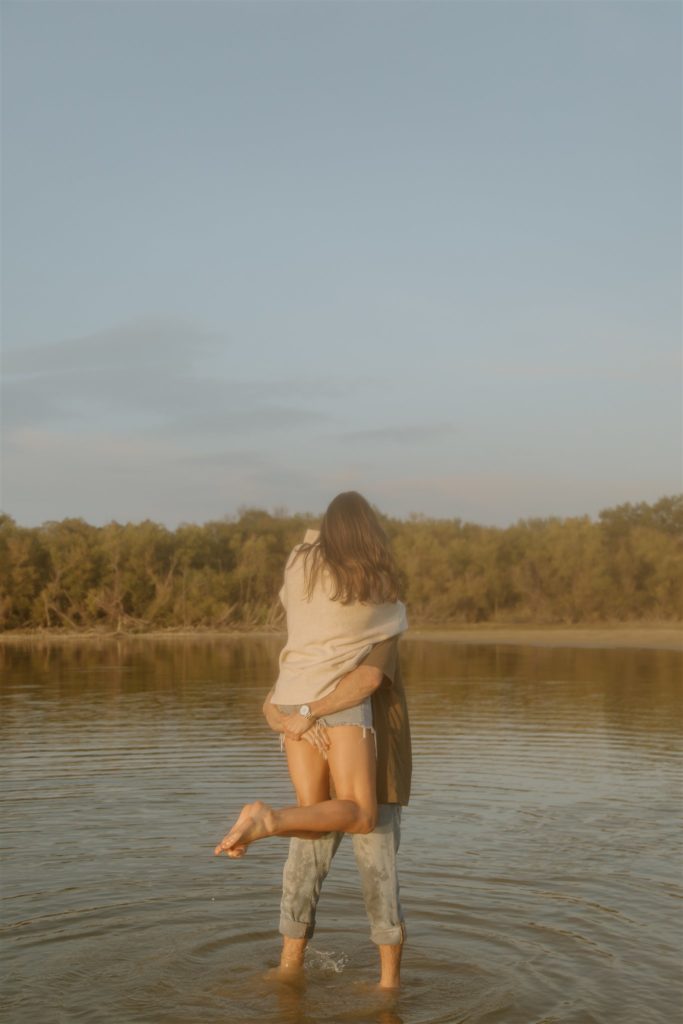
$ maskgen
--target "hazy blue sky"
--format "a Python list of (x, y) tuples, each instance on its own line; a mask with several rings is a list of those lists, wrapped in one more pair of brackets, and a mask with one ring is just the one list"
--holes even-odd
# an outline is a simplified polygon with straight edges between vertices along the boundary
[(676, 2), (473, 0), (469, 2), (43, 2), (6, 0), (3, 4), (3, 301), (4, 377), (3, 509), (26, 525), (74, 515), (96, 523), (150, 517), (170, 525), (230, 515), (243, 503), (317, 512), (341, 489), (358, 488), (388, 514), (424, 513), (505, 525), (521, 516), (586, 514), (623, 501), (652, 500), (681, 489), (681, 6)]

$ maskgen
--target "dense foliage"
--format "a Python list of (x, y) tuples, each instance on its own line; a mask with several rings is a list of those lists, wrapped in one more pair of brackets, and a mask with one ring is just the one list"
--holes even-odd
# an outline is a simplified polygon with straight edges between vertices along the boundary
[[(20, 527), (10, 516), (0, 516), (0, 626), (3, 630), (41, 628), (143, 630), (163, 628), (280, 626), (284, 620), (277, 596), (287, 553), (315, 521), (314, 516), (286, 516), (249, 508), (236, 517), (199, 525), (183, 524), (173, 531), (151, 521), (95, 527), (80, 519), (67, 519), (33, 528)], [(683, 618), (683, 495), (663, 498), (654, 504), (627, 504), (603, 511), (596, 523), (588, 517), (528, 519), (504, 529), (418, 516), (405, 521), (382, 517), (405, 580), (405, 596), (412, 625), (493, 621), (506, 622), (563, 623), (644, 619), (675, 620)]]

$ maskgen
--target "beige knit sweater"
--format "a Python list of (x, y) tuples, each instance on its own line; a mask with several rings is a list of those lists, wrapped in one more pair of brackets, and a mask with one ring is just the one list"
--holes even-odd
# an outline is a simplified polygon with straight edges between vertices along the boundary
[[(284, 583), (279, 596), (286, 610), (288, 638), (279, 658), (279, 674), (271, 699), (274, 704), (289, 705), (306, 703), (324, 696), (333, 690), (341, 678), (358, 665), (376, 643), (402, 633), (407, 627), (405, 605), (401, 602), (375, 604), (355, 602), (346, 605), (330, 598), (331, 584), (329, 574), (324, 570), (319, 574), (311, 599), (307, 598), (304, 571), (304, 557), (294, 558), (301, 545), (297, 545), (292, 552), (285, 568)], [(316, 540), (319, 532), (308, 530), (304, 542), (311, 543)]]

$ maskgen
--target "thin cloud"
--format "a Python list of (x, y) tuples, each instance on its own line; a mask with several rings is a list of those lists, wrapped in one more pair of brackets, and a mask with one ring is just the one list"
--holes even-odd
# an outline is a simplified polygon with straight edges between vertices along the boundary
[(47, 425), (78, 430), (108, 429), (117, 434), (134, 434), (159, 438), (210, 438), (215, 435), (286, 430), (315, 425), (330, 419), (329, 411), (317, 411), (310, 401), (313, 394), (322, 404), (344, 396), (355, 382), (306, 379), (260, 381), (240, 379), (225, 362), (233, 356), (225, 340), (188, 321), (150, 317), (86, 336), (9, 352), (5, 360), (4, 424), (8, 433), (21, 427)]
[(10, 375), (70, 374), (77, 370), (93, 370), (98, 373), (117, 367), (127, 368), (157, 364), (188, 368), (194, 365), (198, 356), (215, 354), (225, 343), (218, 334), (209, 331), (192, 322), (174, 317), (150, 316), (106, 328), (88, 335), (16, 349), (6, 349), (3, 360), (4, 372)]

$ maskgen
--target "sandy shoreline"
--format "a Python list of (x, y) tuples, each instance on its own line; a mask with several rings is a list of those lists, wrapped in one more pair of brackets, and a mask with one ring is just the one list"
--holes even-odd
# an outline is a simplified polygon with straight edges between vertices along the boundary
[(548, 627), (511, 627), (486, 625), (479, 627), (465, 627), (461, 629), (415, 629), (406, 634), (415, 639), (468, 644), (487, 644), (553, 647), (591, 648), (634, 648), (683, 651), (683, 626), (667, 625), (623, 625)]
[[(405, 634), (407, 640), (426, 640), (444, 643), (583, 648), (634, 648), (683, 651), (683, 625), (653, 623), (649, 624), (622, 624), (591, 626), (511, 626), (490, 624), (442, 628), (412, 628)], [(0, 633), (0, 644), (68, 643), (112, 640), (134, 642), (148, 640), (230, 640), (250, 638), (284, 639), (284, 632), (277, 630), (232, 631), (228, 630), (179, 630), (175, 631), (152, 631), (145, 633), (128, 633), (80, 632), (64, 633), (40, 631)]]

